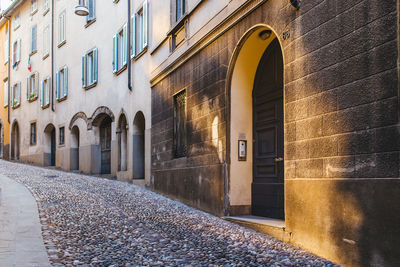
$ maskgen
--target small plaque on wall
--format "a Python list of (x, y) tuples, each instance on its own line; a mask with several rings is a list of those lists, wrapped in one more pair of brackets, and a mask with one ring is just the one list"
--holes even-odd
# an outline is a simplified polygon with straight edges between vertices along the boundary
[(246, 161), (247, 159), (247, 140), (238, 140), (238, 160), (241, 161)]

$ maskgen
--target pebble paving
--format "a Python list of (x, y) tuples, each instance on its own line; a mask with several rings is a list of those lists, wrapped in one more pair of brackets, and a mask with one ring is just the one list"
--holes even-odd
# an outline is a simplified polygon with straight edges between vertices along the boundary
[(272, 238), (171, 200), (145, 189), (123, 182), (51, 169), (0, 161), (0, 173), (14, 179), (23, 184), (29, 189), (37, 200), (42, 227), (43, 237), (52, 266), (230, 266), (336, 266), (331, 262)]

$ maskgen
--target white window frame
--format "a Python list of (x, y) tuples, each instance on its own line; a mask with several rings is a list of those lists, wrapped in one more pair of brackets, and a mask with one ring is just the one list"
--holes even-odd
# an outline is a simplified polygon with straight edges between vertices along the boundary
[(145, 0), (142, 5), (136, 13), (132, 16), (131, 21), (131, 58), (133, 58), (140, 54), (148, 45), (148, 40), (149, 32), (148, 34), (149, 14), (149, 7), (148, 0)]
[(66, 39), (66, 10), (65, 10), (61, 12), (58, 17), (58, 47), (61, 47), (64, 43), (65, 45)]
[(19, 13), (15, 15), (14, 18), (14, 31), (18, 29), (20, 26), (20, 15)]
[(31, 15), (34, 15), (38, 10), (38, 1), (36, 0), (31, 0)]
[(126, 68), (128, 58), (127, 55), (127, 24), (125, 24), (118, 32), (113, 38), (113, 73), (119, 74), (120, 72)]
[(51, 79), (50, 77), (46, 77), (42, 82), (41, 90), (40, 99), (41, 108), (44, 109), (48, 107), (49, 107), (50, 103), (51, 87)]
[(66, 99), (68, 95), (68, 69), (66, 66), (58, 70), (56, 77), (56, 98), (58, 101), (62, 101)]
[(12, 46), (12, 67), (14, 68), (18, 65), (20, 61), (21, 49), (21, 39), (16, 39), (18, 40), (15, 40)]
[(38, 28), (37, 25), (33, 25), (31, 28), (31, 46), (30, 53), (31, 55), (37, 52), (37, 38), (38, 34), (37, 32)]
[(49, 0), (44, 0), (43, 12), (43, 16), (45, 16), (48, 12), (50, 9), (50, 7)]
[(14, 108), (14, 109), (19, 107), (21, 102), (21, 84), (22, 83), (18, 82), (14, 84), (11, 89), (11, 107)]
[(47, 58), (49, 56), (50, 48), (50, 27), (48, 24), (43, 30), (43, 59)]
[(39, 82), (39, 76), (38, 72), (33, 72), (27, 79), (27, 100), (29, 101), (33, 101), (37, 99), (38, 98)]
[(98, 80), (98, 48), (94, 48), (87, 52), (82, 58), (82, 87), (86, 89), (93, 87), (97, 84)]

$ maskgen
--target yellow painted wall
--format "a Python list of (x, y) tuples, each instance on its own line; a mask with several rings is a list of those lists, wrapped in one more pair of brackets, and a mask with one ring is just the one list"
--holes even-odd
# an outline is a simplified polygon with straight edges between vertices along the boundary
[(4, 86), (8, 76), (8, 63), (4, 64), (6, 55), (5, 54), (5, 43), (8, 38), (7, 34), (8, 26), (8, 22), (5, 22), (0, 28), (0, 118), (3, 124), (4, 130), (3, 128), (4, 138), (4, 145), (8, 145), (10, 142), (10, 128), (8, 120), (8, 107), (4, 107)]

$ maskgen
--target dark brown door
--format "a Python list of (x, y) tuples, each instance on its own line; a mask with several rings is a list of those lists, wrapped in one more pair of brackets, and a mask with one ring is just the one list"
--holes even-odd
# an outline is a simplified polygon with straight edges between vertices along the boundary
[(283, 66), (282, 54), (279, 43), (276, 38), (269, 46), (262, 57), (257, 70), (254, 83), (253, 96), (253, 172), (252, 195), (252, 214), (254, 215), (273, 218), (284, 219), (284, 166), (283, 157), (284, 153), (283, 148)]
[(110, 174), (111, 172), (111, 119), (107, 117), (102, 122), (100, 128), (100, 137), (101, 159), (101, 173), (104, 174)]

